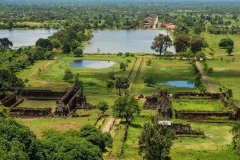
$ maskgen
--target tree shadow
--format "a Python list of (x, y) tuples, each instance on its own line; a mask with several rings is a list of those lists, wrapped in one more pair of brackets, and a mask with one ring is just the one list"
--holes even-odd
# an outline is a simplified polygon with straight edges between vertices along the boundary
[(142, 128), (142, 126), (138, 124), (131, 124), (133, 123), (130, 124), (128, 125), (134, 128)]

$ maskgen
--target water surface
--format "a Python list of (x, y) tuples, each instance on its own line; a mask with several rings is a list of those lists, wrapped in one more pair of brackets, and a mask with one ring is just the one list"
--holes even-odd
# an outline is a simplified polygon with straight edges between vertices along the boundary
[[(90, 53), (97, 52), (97, 51), (99, 47), (100, 53), (113, 53), (124, 52), (122, 53), (128, 52), (132, 53), (137, 52), (154, 53), (158, 54), (155, 51), (150, 48), (154, 39), (154, 37), (158, 35), (159, 33), (167, 35), (166, 34), (168, 33), (164, 30), (97, 30), (93, 32), (94, 36), (91, 41), (87, 46), (84, 51), (84, 53)], [(168, 50), (175, 53), (175, 51), (174, 47), (172, 47), (168, 49)]]
[(40, 38), (48, 38), (48, 36), (54, 35), (52, 34), (58, 30), (37, 29), (26, 29), (28, 30), (18, 29), (9, 30), (3, 29), (5, 30), (0, 30), (0, 38), (8, 38), (13, 43), (13, 47), (17, 47), (16, 48), (23, 46), (26, 46), (35, 45), (35, 42)]
[(193, 82), (185, 81), (167, 81), (169, 82), (159, 83), (157, 84), (162, 85), (168, 85), (178, 87), (192, 88), (196, 88), (195, 87)]
[(92, 60), (75, 60), (69, 65), (72, 67), (87, 68), (92, 68), (96, 69), (107, 68), (112, 66), (116, 63), (112, 61), (108, 61)]

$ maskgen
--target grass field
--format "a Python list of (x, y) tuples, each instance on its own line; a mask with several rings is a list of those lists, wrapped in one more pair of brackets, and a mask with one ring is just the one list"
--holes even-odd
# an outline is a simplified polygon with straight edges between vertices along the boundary
[(63, 118), (37, 118), (21, 119), (17, 119), (17, 121), (24, 125), (28, 127), (35, 133), (38, 138), (41, 138), (43, 130), (44, 131), (50, 129), (55, 129), (60, 131), (64, 131), (72, 129), (73, 130), (78, 130), (83, 126), (87, 124), (92, 124), (93, 126), (98, 116), (98, 112), (99, 113), (96, 109), (95, 111), (90, 111), (91, 115), (91, 117), (88, 116), (82, 117), (73, 118), (69, 117), (65, 119)]
[(222, 105), (220, 100), (215, 101), (207, 100), (188, 100), (184, 101), (178, 100), (172, 100), (172, 105), (173, 110), (183, 110), (200, 111), (218, 111), (225, 112), (223, 111), (228, 111), (232, 108), (226, 108)]
[[(215, 57), (215, 58), (211, 60), (207, 60), (207, 62), (208, 66), (213, 68), (213, 72), (209, 77), (209, 79), (214, 88), (217, 92), (219, 92), (219, 88), (223, 88), (223, 87), (232, 89), (233, 93), (233, 98), (236, 100), (240, 101), (240, 92), (239, 88), (240, 86), (239, 82), (240, 72), (240, 55), (236, 54), (232, 55), (234, 56), (224, 56), (222, 61), (220, 58), (221, 57)], [(233, 59), (234, 57), (234, 61)]]
[[(188, 61), (174, 60), (159, 60), (157, 57), (153, 56), (146, 56), (142, 65), (134, 85), (133, 84), (133, 89), (135, 94), (152, 94), (152, 92), (155, 92), (158, 88), (165, 89), (170, 89), (171, 92), (182, 91), (198, 91), (198, 89), (194, 88), (183, 88), (185, 87), (178, 88), (173, 86), (159, 85), (156, 83), (178, 80), (186, 80), (194, 82), (195, 75), (192, 73), (192, 69), (190, 64), (188, 64)], [(152, 76), (154, 79), (155, 83), (156, 84), (151, 87), (147, 87), (143, 82), (144, 82), (144, 78), (148, 76)], [(146, 63), (147, 60), (149, 60), (149, 58), (152, 62), (150, 66), (149, 67)]]
[[(83, 57), (75, 57), (71, 55), (58, 55), (55, 60), (45, 61), (39, 61), (33, 66), (18, 73), (18, 77), (25, 79), (28, 78), (27, 89), (50, 89), (60, 91), (65, 91), (70, 89), (74, 83), (69, 83), (62, 80), (65, 68), (70, 68), (74, 74), (79, 73), (80, 79), (83, 83), (84, 88), (83, 92), (87, 98), (87, 102), (95, 105), (103, 100), (107, 101), (110, 107), (114, 104), (114, 102), (118, 97), (118, 90), (114, 89), (110, 90), (106, 90), (106, 81), (108, 78), (108, 72), (114, 71), (117, 76), (123, 76), (128, 77), (131, 70), (133, 68), (135, 73), (137, 72), (136, 78), (131, 80), (133, 83), (129, 89), (129, 93), (136, 96), (142, 94), (145, 96), (157, 93), (157, 88), (168, 89), (173, 93), (179, 91), (199, 91), (195, 88), (179, 88), (165, 85), (161, 86), (157, 85), (158, 82), (163, 82), (175, 80), (187, 80), (193, 82), (195, 77), (192, 72), (192, 68), (188, 61), (173, 59), (175, 60), (164, 60), (152, 55), (137, 54), (136, 58), (143, 58), (142, 63), (137, 67), (133, 67), (135, 57), (119, 57), (116, 55), (94, 55), (88, 54)], [(225, 157), (229, 159), (238, 159), (234, 154), (231, 143), (232, 136), (229, 131), (232, 126), (231, 122), (218, 123), (196, 122), (192, 122), (181, 120), (172, 119), (172, 121), (178, 123), (191, 124), (193, 130), (202, 130), (206, 134), (206, 138), (200, 138), (180, 137), (174, 141), (171, 151), (171, 156), (173, 160), (188, 159), (202, 159), (213, 160)], [(137, 159), (142, 159), (142, 156), (138, 154), (138, 136), (141, 132), (143, 124), (149, 120), (148, 115), (154, 115), (156, 110), (142, 110), (141, 115), (136, 117), (128, 129), (128, 133), (126, 141), (122, 145), (122, 138), (124, 134), (124, 130), (125, 124), (121, 124), (122, 129), (115, 134), (113, 148), (104, 155), (104, 159), (109, 159), (116, 158), (120, 153), (120, 147), (124, 145), (123, 152), (120, 159), (130, 160)], [(56, 129), (62, 131), (70, 129), (77, 129), (86, 124), (94, 124), (101, 111), (97, 110), (86, 111), (82, 110), (76, 110), (80, 114), (91, 114), (91, 116), (80, 117), (76, 118), (32, 119), (18, 119), (18, 121), (27, 126), (41, 139), (42, 132), (47, 129)], [(224, 57), (222, 62), (219, 57), (223, 54), (216, 54), (214, 60), (207, 60), (208, 67), (214, 67), (214, 72), (209, 78), (216, 91), (218, 91), (219, 86), (223, 86), (233, 89), (235, 100), (239, 97), (238, 89), (232, 86), (238, 86), (237, 77), (240, 67), (237, 63), (240, 59), (238, 55)], [(192, 100), (187, 102), (179, 102), (173, 101), (173, 109), (190, 110), (194, 110), (225, 111), (219, 101), (196, 101)], [(70, 67), (70, 63), (78, 59), (103, 60), (108, 60), (116, 62), (112, 67), (101, 69), (76, 68)], [(144, 84), (144, 78), (148, 76), (153, 76), (155, 81), (154, 85), (149, 87)], [(128, 58), (131, 61), (128, 65), (127, 71), (123, 71), (119, 69), (119, 62), (126, 62)], [(20, 106), (38, 106), (37, 102), (27, 100)], [(53, 101), (46, 102), (42, 106), (53, 106)], [(150, 59), (152, 62), (149, 67), (145, 62)], [(231, 57), (236, 57), (235, 63), (231, 61)], [(43, 70), (41, 73), (37, 73), (39, 68)], [(106, 122), (111, 118), (107, 118), (103, 125), (108, 123)], [(144, 102), (139, 100), (140, 107)], [(111, 115), (111, 109), (107, 113)]]
[[(231, 130), (232, 123), (217, 123), (191, 122), (182, 120), (172, 119), (173, 122), (178, 123), (190, 124), (193, 131), (194, 130), (200, 130), (205, 132), (206, 138), (179, 137), (173, 141), (174, 143), (171, 149), (171, 155), (172, 160), (188, 160), (192, 159), (193, 160), (197, 159), (216, 160), (221, 160), (224, 156), (224, 158), (233, 160), (237, 160), (238, 158), (234, 153), (231, 143), (232, 139), (232, 134), (228, 131)], [(141, 132), (142, 127), (144, 123), (149, 120), (147, 117), (137, 117), (133, 123), (129, 126), (127, 139), (124, 146), (124, 153), (121, 158), (127, 160), (138, 159), (142, 159), (142, 156), (138, 154), (138, 137)]]
[(18, 106), (19, 107), (36, 108), (48, 108), (55, 109), (56, 105), (56, 100), (24, 100), (22, 104), (21, 102)]

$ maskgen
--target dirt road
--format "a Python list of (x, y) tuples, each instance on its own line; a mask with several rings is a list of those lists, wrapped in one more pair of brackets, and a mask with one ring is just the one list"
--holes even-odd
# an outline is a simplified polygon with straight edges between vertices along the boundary
[(158, 16), (157, 16), (153, 25), (152, 29), (156, 29), (157, 27), (158, 20)]
[(208, 79), (208, 78), (205, 74), (203, 70), (198, 61), (196, 61), (196, 65), (199, 71), (202, 76), (202, 77), (207, 85), (209, 89), (209, 90), (211, 93), (215, 93), (215, 91), (213, 87)]

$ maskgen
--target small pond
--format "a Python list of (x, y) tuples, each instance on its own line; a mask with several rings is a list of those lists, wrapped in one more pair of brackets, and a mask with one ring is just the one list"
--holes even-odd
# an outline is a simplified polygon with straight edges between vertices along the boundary
[(178, 87), (192, 88), (196, 88), (195, 87), (193, 82), (185, 81), (167, 81), (169, 82), (159, 83), (157, 84), (162, 85), (168, 85)]
[(107, 68), (112, 66), (116, 63), (112, 61), (108, 61), (92, 60), (75, 60), (69, 65), (72, 67), (87, 68), (92, 68), (96, 69)]

